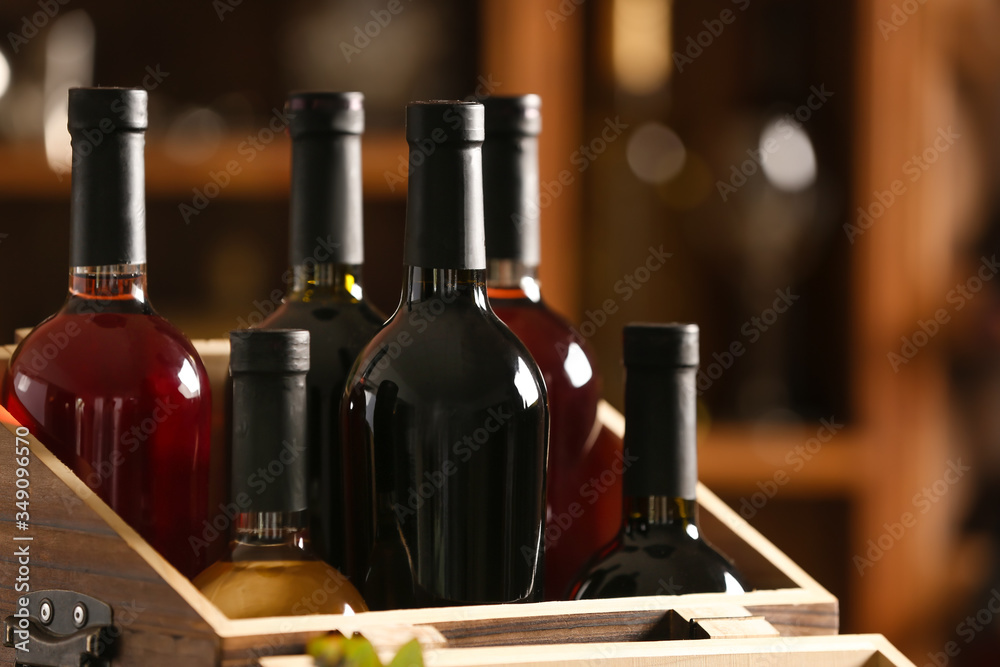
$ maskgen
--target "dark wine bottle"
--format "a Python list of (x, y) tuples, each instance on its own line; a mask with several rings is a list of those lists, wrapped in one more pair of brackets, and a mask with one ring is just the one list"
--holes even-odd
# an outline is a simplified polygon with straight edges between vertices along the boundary
[(624, 522), (618, 537), (602, 549), (574, 586), (570, 596), (574, 599), (586, 599), (714, 592), (741, 593), (748, 589), (735, 567), (702, 537), (697, 518), (696, 379), (698, 360), (698, 326), (690, 324), (634, 324), (624, 327), (624, 361), (626, 369), (625, 454), (633, 459), (624, 474)]
[(406, 136), (411, 148), (404, 253), (405, 285), (397, 311), (362, 352), (349, 380), (343, 408), (353, 507), (368, 506), (370, 511), (356, 516), (351, 574), (364, 573), (363, 591), (371, 608), (539, 601), (542, 595), (544, 502), (548, 415), (543, 378), (527, 350), (490, 309), (485, 282), (486, 263), (483, 220), (481, 154), (484, 131), (483, 105), (457, 102), (412, 103), (407, 107)]
[[(570, 584), (591, 555), (617, 535), (621, 517), (621, 441), (597, 423), (597, 409), (601, 394), (601, 382), (595, 359), (586, 341), (543, 301), (537, 276), (540, 262), (540, 225), (538, 136), (541, 130), (541, 101), (537, 94), (511, 97), (489, 97), (483, 101), (486, 111), (486, 137), (483, 147), (484, 199), (488, 269), (487, 282), (490, 306), (528, 348), (542, 372), (548, 392), (550, 418), (545, 559), (545, 599), (563, 599)], [(591, 482), (600, 478), (600, 493)]]
[(193, 580), (202, 593), (230, 618), (243, 618), (331, 613), (353, 614), (367, 609), (359, 593), (343, 574), (316, 556), (305, 533), (307, 522), (307, 480), (306, 375), (310, 368), (310, 332), (303, 330), (243, 330), (231, 332), (231, 372), (232, 505), (239, 508), (228, 553)]
[(208, 518), (211, 494), (224, 495), (224, 470), (211, 468), (211, 400), (209, 384), (203, 364), (188, 338), (155, 312), (148, 298), (145, 233), (144, 134), (147, 123), (147, 94), (143, 89), (77, 88), (69, 90), (69, 126), (72, 142), (71, 228), (69, 294), (61, 309), (36, 327), (21, 343), (10, 360), (1, 399), (5, 407), (115, 511), (181, 572), (191, 577), (212, 561), (212, 548), (196, 544)]
[(364, 300), (361, 283), (363, 244), (361, 137), (364, 127), (363, 95), (359, 93), (305, 92), (291, 95), (285, 105), (292, 142), (290, 253), (292, 288), (281, 306), (260, 325), (264, 328), (301, 328), (311, 333), (311, 369), (307, 375), (309, 450), (308, 482), (311, 538), (319, 555), (339, 569), (345, 567), (345, 511), (353, 511), (345, 505), (340, 423), (340, 403), (349, 371), (358, 354), (386, 319)]

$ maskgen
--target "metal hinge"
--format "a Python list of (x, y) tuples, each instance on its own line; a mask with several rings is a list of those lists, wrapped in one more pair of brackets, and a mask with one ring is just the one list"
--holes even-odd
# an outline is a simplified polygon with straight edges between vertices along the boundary
[(113, 626), (113, 611), (110, 605), (87, 595), (65, 590), (35, 591), (18, 599), (16, 612), (4, 620), (3, 646), (16, 648), (16, 664), (28, 667), (111, 667), (110, 655), (113, 637), (109, 634)]

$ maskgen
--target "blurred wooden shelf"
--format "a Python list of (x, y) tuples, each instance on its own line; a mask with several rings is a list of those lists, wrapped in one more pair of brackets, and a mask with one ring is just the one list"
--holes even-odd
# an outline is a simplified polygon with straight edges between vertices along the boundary
[(862, 475), (865, 448), (861, 433), (845, 429), (817, 449), (814, 442), (807, 446), (807, 442), (815, 438), (818, 426), (786, 425), (757, 429), (738, 424), (713, 427), (701, 440), (699, 456), (699, 476), (706, 484), (723, 492), (748, 493), (767, 492), (770, 482), (777, 486), (779, 496), (787, 498), (839, 497), (850, 498), (863, 489), (864, 479)]
[[(215, 198), (254, 200), (284, 198), (288, 194), (290, 171), (290, 141), (282, 135), (259, 150), (253, 150), (246, 142), (246, 134), (235, 134), (226, 138), (210, 158), (197, 164), (183, 164), (170, 157), (166, 145), (158, 140), (148, 141), (146, 149), (146, 191), (149, 198), (179, 198), (187, 201), (194, 197), (194, 190), (205, 191), (206, 186), (215, 191), (214, 182), (225, 182), (225, 176), (230, 176), (227, 184)], [(48, 167), (43, 143), (33, 141), (0, 144), (0, 198), (56, 198), (69, 196), (70, 182), (68, 175), (59, 176)], [(363, 184), (366, 197), (378, 199), (404, 198), (406, 190), (405, 166), (409, 149), (402, 137), (386, 133), (363, 136)], [(238, 171), (235, 175), (226, 174), (227, 165)], [(212, 174), (225, 174), (213, 182)]]
[[(860, 433), (842, 426), (824, 443), (818, 437), (822, 424), (781, 424), (753, 427), (743, 424), (722, 424), (699, 430), (699, 478), (703, 483), (722, 492), (751, 494), (775, 488), (773, 495), (789, 498), (818, 497), (851, 497), (862, 489), (865, 479), (859, 471), (863, 468), (865, 446)], [(624, 434), (624, 417), (605, 400), (599, 404), (599, 418), (617, 433)]]

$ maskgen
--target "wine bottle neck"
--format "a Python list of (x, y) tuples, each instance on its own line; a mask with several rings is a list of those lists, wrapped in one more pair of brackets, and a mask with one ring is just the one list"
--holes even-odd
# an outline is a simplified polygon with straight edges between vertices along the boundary
[(311, 263), (322, 264), (361, 265), (363, 261), (363, 224), (361, 168), (361, 139), (360, 134), (300, 131), (293, 134), (290, 209), (291, 226), (290, 261), (292, 266)]
[(260, 545), (287, 545), (302, 546), (306, 524), (306, 513), (302, 511), (296, 512), (245, 512), (238, 515), (235, 524), (234, 538), (241, 544)]
[(642, 497), (660, 497), (694, 499), (696, 495), (697, 473), (695, 366), (664, 369), (632, 362), (626, 357), (625, 417), (627, 421), (623, 447), (637, 462), (625, 471), (623, 479), (625, 496)]
[(481, 141), (456, 141), (437, 144), (428, 139), (429, 144), (411, 141), (404, 251), (404, 263), (409, 266), (435, 267), (458, 270), (485, 270), (486, 265), (481, 152)]
[(319, 298), (334, 298), (355, 301), (363, 300), (363, 292), (361, 282), (361, 266), (336, 263), (308, 263), (292, 266), (292, 290), (288, 299), (307, 302)]
[(483, 148), (484, 197), (487, 257), (491, 259), (511, 259), (526, 265), (538, 265), (540, 258), (540, 227), (538, 139), (536, 135), (528, 135), (512, 132), (489, 132)]
[(462, 303), (485, 310), (489, 309), (486, 287), (486, 271), (481, 269), (441, 269), (410, 266), (407, 270), (407, 276), (403, 294), (403, 304), (408, 307), (429, 304), (429, 315), (439, 315), (438, 307), (442, 313), (445, 307), (458, 303)]
[(106, 129), (110, 125), (103, 125), (98, 128), (87, 129), (75, 128), (71, 131), (73, 155), (72, 164), (70, 265), (76, 267), (124, 265), (137, 265), (146, 263), (144, 157), (144, 133), (140, 130)]
[(303, 512), (307, 507), (306, 484), (307, 461), (306, 452), (306, 372), (239, 372), (231, 362), (232, 384), (232, 496), (237, 499), (241, 494), (251, 499), (250, 511), (260, 514)]
[(69, 292), (71, 296), (94, 299), (138, 302), (145, 305), (148, 301), (146, 282), (147, 284), (146, 264), (119, 264), (115, 265), (91, 266), (75, 266), (70, 268), (69, 277)]
[(646, 532), (652, 527), (673, 527), (684, 531), (694, 538), (699, 537), (697, 513), (697, 505), (695, 500), (666, 496), (625, 497), (624, 508), (626, 532), (633, 534)]
[(487, 282), (491, 297), (504, 298), (527, 298), (534, 302), (541, 301), (540, 284), (537, 278), (537, 265), (530, 265), (514, 259), (496, 259), (490, 258), (488, 262), (487, 273)]

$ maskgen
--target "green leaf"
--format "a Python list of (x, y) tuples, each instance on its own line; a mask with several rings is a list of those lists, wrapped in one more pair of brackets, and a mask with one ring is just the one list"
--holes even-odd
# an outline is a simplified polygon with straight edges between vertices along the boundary
[(403, 645), (388, 667), (424, 667), (421, 647), (417, 639), (413, 639)]

